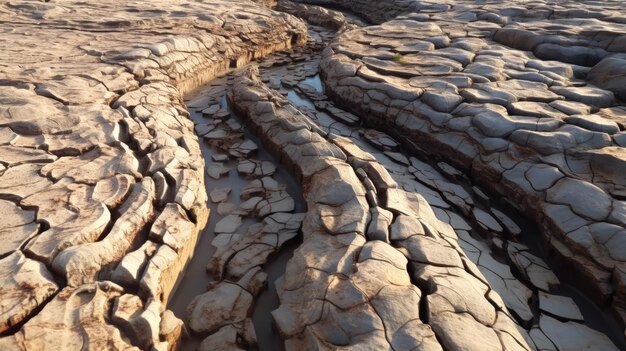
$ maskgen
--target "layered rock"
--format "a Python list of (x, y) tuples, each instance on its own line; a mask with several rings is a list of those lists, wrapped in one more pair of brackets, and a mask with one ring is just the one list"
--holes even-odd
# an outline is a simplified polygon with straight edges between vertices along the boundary
[(425, 1), (401, 0), (380, 1), (360, 0), (353, 1), (349, 0), (295, 0), (294, 2), (314, 4), (318, 5), (344, 8), (357, 14), (372, 23), (380, 23), (393, 18), (399, 15), (409, 12), (423, 11), (428, 12), (439, 12), (447, 10), (452, 6), (443, 2), (434, 3)]
[(57, 292), (59, 288), (52, 275), (43, 264), (37, 261), (27, 258), (18, 250), (0, 261), (0, 274), (2, 275), (3, 283), (2, 289), (3, 297), (0, 309), (1, 314), (0, 325), (0, 332), (4, 333), (26, 320), (41, 305)]
[(363, 23), (353, 23), (356, 21), (351, 18), (346, 18), (342, 12), (335, 10), (325, 8), (321, 6), (308, 5), (286, 0), (282, 0), (278, 2), (277, 10), (292, 14), (307, 21), (310, 24), (339, 31), (343, 31), (355, 28)]
[[(203, 158), (193, 128), (181, 96), (221, 73), (305, 40), (306, 28), (298, 19), (246, 1), (236, 2), (214, 1), (173, 3), (167, 2), (101, 2), (97, 3), (71, 2), (13, 2), (5, 4), (1, 16), (14, 24), (2, 31), (2, 77), (0, 119), (0, 207), (7, 218), (0, 227), (3, 245), (0, 262), (9, 283), (0, 288), (0, 299), (12, 305), (2, 307), (2, 349), (59, 348), (172, 349), (179, 343), (182, 328), (163, 307), (194, 250), (197, 237), (208, 217)], [(30, 35), (36, 27), (38, 35)]]
[[(544, 261), (514, 239), (522, 230), (505, 214), (489, 207), (487, 195), (449, 180), (469, 174), (542, 223), (549, 248), (593, 283), (582, 287), (600, 303), (611, 303), (614, 313), (626, 317), (626, 269), (624, 265), (624, 147), (623, 33), (620, 5), (583, 2), (551, 2), (514, 6), (463, 1), (436, 4), (417, 1), (316, 1), (310, 3), (340, 5), (379, 25), (344, 33), (323, 56), (322, 72), (328, 96), (354, 113), (337, 108), (321, 90), (302, 80), (316, 74), (318, 57), (286, 75), (262, 78), (286, 96), (294, 92), (309, 99), (297, 108), (262, 84), (253, 69), (237, 79), (229, 96), (236, 109), (250, 122), (268, 148), (300, 178), (308, 208), (306, 215), (294, 214), (294, 199), (272, 178), (277, 165), (251, 158), (260, 146), (241, 136), (243, 129), (216, 100), (201, 108), (212, 121), (193, 126), (180, 96), (222, 72), (305, 40), (306, 28), (294, 18), (245, 2), (208, 1), (188, 3), (49, 3), (11, 2), (4, 8), (16, 26), (4, 33), (2, 105), (0, 109), (0, 213), (9, 214), (0, 226), (0, 269), (7, 283), (1, 289), (0, 348), (10, 350), (49, 348), (175, 349), (184, 331), (183, 323), (164, 308), (192, 253), (208, 215), (203, 171), (217, 181), (234, 169), (251, 181), (240, 190), (240, 203), (230, 203), (231, 188), (209, 189), (221, 219), (216, 223), (215, 254), (207, 267), (218, 280), (190, 303), (187, 323), (193, 333), (204, 338), (200, 350), (255, 348), (256, 338), (251, 318), (254, 301), (268, 280), (262, 268), (301, 227), (305, 239), (277, 284), (282, 306), (273, 313), (274, 322), (289, 349), (359, 348), (448, 350), (617, 349), (607, 337), (583, 324), (584, 318), (572, 299), (553, 294), (559, 280)], [(281, 8), (316, 23), (346, 31), (364, 24), (333, 10), (281, 1)], [(447, 159), (435, 167), (403, 154), (394, 138), (417, 152)], [(195, 132), (220, 151), (205, 168)], [(310, 59), (289, 52), (262, 63), (266, 67)], [(35, 38), (27, 32), (36, 25), (47, 30)], [(358, 128), (360, 121), (391, 134)], [(259, 220), (244, 231), (246, 217)], [(38, 50), (41, 39), (48, 42), (49, 50)], [(487, 237), (489, 245), (475, 237), (476, 231)], [(372, 155), (364, 142), (382, 151)], [(275, 1), (258, 1), (272, 7)]]
[(181, 323), (167, 312), (162, 315), (163, 305), (157, 300), (143, 301), (135, 295), (125, 294), (123, 288), (109, 281), (102, 281), (75, 287), (67, 287), (60, 291), (38, 314), (23, 325), (17, 333), (0, 339), (0, 346), (5, 350), (62, 349), (105, 349), (124, 350), (155, 349), (168, 350), (173, 349), (180, 339), (182, 329), (174, 325)]

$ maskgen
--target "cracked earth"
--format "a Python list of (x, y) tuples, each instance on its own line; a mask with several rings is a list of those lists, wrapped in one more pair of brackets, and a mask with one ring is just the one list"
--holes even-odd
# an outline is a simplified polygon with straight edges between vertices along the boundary
[(4, 350), (280, 350), (626, 350), (626, 6), (620, 1), (467, 1), (365, 0), (132, 2), (2, 1), (0, 10), (0, 152), (0, 348)]

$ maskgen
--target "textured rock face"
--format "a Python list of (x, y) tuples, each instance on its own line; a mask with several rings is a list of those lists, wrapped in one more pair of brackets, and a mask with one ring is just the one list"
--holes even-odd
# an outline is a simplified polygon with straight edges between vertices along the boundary
[[(611, 339), (585, 324), (590, 309), (559, 293), (560, 280), (546, 263), (518, 240), (523, 231), (511, 218), (491, 206), (489, 197), (469, 182), (469, 175), (541, 223), (551, 258), (558, 258), (584, 282), (583, 291), (626, 321), (626, 179), (624, 83), (624, 5), (619, 2), (563, 2), (478, 4), (473, 1), (427, 2), (407, 0), (377, 1), (314, 0), (305, 2), (343, 7), (378, 25), (370, 25), (336, 10), (285, 1), (257, 1), (343, 33), (322, 55), (306, 51), (318, 49), (333, 35), (310, 26), (311, 38), (302, 52), (278, 54), (260, 66), (290, 65), (286, 74), (261, 74), (253, 68), (211, 84), (215, 91), (200, 106), (202, 123), (192, 123), (181, 96), (220, 74), (306, 40), (307, 27), (294, 17), (245, 1), (208, 0), (196, 2), (13, 2), (4, 4), (0, 16), (13, 26), (0, 30), (0, 215), (0, 279), (0, 350), (111, 349), (173, 350), (179, 348), (186, 324), (164, 308), (191, 257), (207, 217), (208, 192), (219, 216), (213, 225), (215, 252), (203, 262), (215, 281), (188, 303), (186, 325), (193, 335), (203, 338), (198, 350), (234, 350), (260, 347), (252, 320), (255, 300), (270, 281), (264, 267), (287, 241), (302, 233), (303, 240), (275, 285), (281, 302), (271, 317), (288, 350), (356, 349), (431, 350), (618, 350)], [(301, 182), (307, 213), (294, 213), (300, 205), (274, 175), (278, 165), (259, 156), (264, 147), (278, 157)], [(239, 175), (246, 185), (205, 188), (204, 170), (212, 182)], [(205, 166), (197, 135), (216, 151)], [(428, 164), (410, 156), (400, 142), (411, 152), (445, 160)], [(247, 120), (244, 127), (232, 114), (223, 98), (227, 88), (231, 107)], [(258, 134), (263, 145), (243, 134), (246, 126)], [(315, 81), (320, 59), (325, 92)]]
[(353, 18), (350, 19), (346, 18), (342, 12), (318, 6), (313, 6), (285, 0), (280, 0), (276, 9), (277, 10), (290, 13), (305, 20), (310, 24), (340, 31), (343, 31), (356, 28), (361, 25), (365, 24)]
[(3, 284), (0, 290), (3, 298), (1, 303), (0, 332), (4, 332), (23, 321), (40, 305), (44, 303), (49, 297), (54, 295), (58, 291), (58, 287), (51, 274), (44, 265), (39, 262), (24, 257), (20, 251), (16, 251), (0, 261), (0, 273), (2, 276)]
[[(618, 171), (624, 161), (620, 136), (624, 129), (624, 109), (619, 100), (621, 68), (611, 69), (623, 57), (624, 47), (617, 45), (624, 37), (618, 6), (614, 3), (593, 5), (561, 2), (554, 11), (542, 12), (532, 6), (521, 8), (488, 5), (478, 7), (463, 1), (453, 8), (428, 15), (424, 12), (408, 12), (382, 24), (344, 33), (325, 52), (321, 67), (326, 93), (337, 102), (365, 118), (366, 123), (391, 131), (407, 146), (423, 154), (435, 154), (469, 173), (494, 191), (507, 197), (513, 205), (543, 224), (545, 237), (552, 252), (573, 267), (584, 278), (579, 287), (601, 304), (609, 303), (618, 314), (624, 304), (622, 286), (611, 284), (625, 263), (622, 253), (625, 237), (623, 172)], [(476, 216), (477, 221), (484, 227), (497, 232), (502, 231)], [(595, 33), (601, 27), (608, 39), (601, 43)], [(557, 23), (560, 27), (555, 33), (546, 29)], [(369, 12), (380, 6), (372, 2)]]
[(6, 350), (61, 349), (80, 349), (84, 347), (90, 348), (123, 350), (130, 349), (135, 349), (126, 337), (122, 335), (118, 329), (107, 321), (110, 305), (114, 299), (122, 295), (122, 288), (108, 282), (98, 282), (100, 283), (89, 284), (76, 289), (68, 287), (64, 289), (36, 316), (30, 320), (14, 335), (0, 339), (0, 346)]
[(229, 69), (305, 40), (307, 28), (298, 19), (247, 1), (159, 2), (136, 1), (87, 3), (75, 1), (19, 2), (3, 3), (0, 17), (14, 24), (0, 30), (0, 76), (0, 212), (4, 216), (0, 228), (0, 269), (4, 283), (1, 289), (0, 349), (174, 349), (180, 341), (182, 326), (163, 306), (193, 252), (199, 231), (204, 227), (208, 216), (203, 160), (194, 130), (181, 95)]
[[(363, 349), (419, 349), (434, 350), (453, 349), (502, 350), (504, 344), (516, 345), (517, 349), (531, 349), (526, 332), (518, 327), (510, 316), (501, 312), (501, 298), (493, 291), (489, 294), (487, 279), (479, 272), (460, 248), (452, 228), (437, 219), (427, 202), (419, 195), (400, 189), (386, 170), (372, 156), (358, 148), (350, 139), (326, 133), (288, 105), (284, 99), (261, 84), (255, 69), (250, 69), (235, 81), (231, 94), (233, 105), (257, 131), (266, 145), (275, 150), (300, 174), (308, 209), (303, 224), (304, 241), (287, 265), (287, 271), (277, 284), (281, 305), (272, 313), (274, 322), (285, 342), (287, 349), (317, 349), (322, 345)], [(391, 237), (396, 247), (390, 246), (388, 229), (394, 219), (404, 218), (405, 225), (391, 225)], [(303, 162), (309, 152), (325, 156), (314, 162)], [(457, 293), (458, 288), (465, 292), (461, 295)], [(370, 190), (374, 196), (365, 196)]]
[[(205, 279), (208, 271), (212, 279), (207, 289), (204, 285), (187, 302), (174, 297), (174, 306), (180, 304), (176, 312), (181, 313), (181, 304), (191, 335), (182, 348), (190, 349), (197, 343), (200, 350), (267, 348), (266, 327), (272, 328), (270, 323), (253, 323), (253, 318), (258, 318), (257, 308), (267, 308), (256, 303), (272, 292), (265, 292), (267, 285), (274, 283), (268, 277), (271, 270), (266, 268), (276, 258), (285, 252), (281, 249), (285, 243), (296, 237), (301, 226), (303, 214), (293, 212), (302, 208), (286, 173), (245, 132), (241, 121), (227, 107), (225, 96), (229, 78), (221, 78), (203, 88), (188, 101), (197, 132), (207, 142), (204, 146), (204, 157), (211, 162), (206, 168), (212, 187), (209, 206), (215, 210), (205, 232), (214, 251), (204, 246), (203, 254), (197, 256), (192, 264), (206, 265), (207, 273), (195, 275), (185, 275), (176, 294), (188, 296), (187, 287), (195, 288), (197, 279)], [(260, 336), (257, 344), (257, 332)]]
[[(478, 179), (495, 184), (495, 190), (510, 197), (510, 202), (542, 222), (544, 212), (536, 203), (559, 205), (585, 221), (568, 223), (572, 230), (593, 226), (596, 234), (576, 233), (576, 238), (594, 237), (593, 248), (561, 241), (564, 234), (545, 229), (552, 249), (572, 257), (568, 263), (597, 282), (586, 292), (604, 304), (611, 275), (621, 276), (618, 241), (624, 224), (610, 216), (621, 203), (620, 177), (596, 157), (607, 159), (614, 168), (619, 166), (620, 103), (611, 92), (584, 83), (584, 67), (537, 59), (531, 54), (497, 44), (486, 20), (472, 20), (470, 5), (429, 16), (414, 13), (381, 24), (343, 33), (323, 56), (321, 76), (327, 90), (311, 89), (316, 80), (286, 77), (277, 85), (273, 80), (275, 73), (263, 73), (260, 79), (288, 98), (289, 102), (263, 86), (252, 71), (235, 81), (231, 98), (236, 109), (250, 121), (264, 142), (300, 175), (309, 210), (303, 224), (304, 239), (278, 285), (282, 306), (272, 314), (288, 348), (358, 347), (396, 345), (392, 326), (384, 342), (377, 340), (375, 323), (344, 324), (345, 315), (366, 316), (359, 319), (380, 318), (385, 326), (403, 318), (378, 311), (359, 311), (373, 297), (359, 285), (355, 292), (353, 280), (362, 273), (361, 256), (367, 245), (388, 242), (408, 260), (404, 263), (395, 255), (388, 260), (407, 267), (411, 285), (420, 288), (417, 315), (427, 331), (403, 346), (410, 348), (436, 334), (435, 346), (447, 349), (576, 349), (567, 335), (581, 333), (600, 348), (618, 349), (607, 337), (582, 324), (577, 306), (567, 297), (549, 294), (561, 283), (546, 263), (513, 238), (523, 231), (506, 214), (476, 203), (477, 196), (487, 198), (482, 192), (447, 181), (439, 172), (454, 178), (465, 178), (462, 171), (474, 168)], [(353, 128), (360, 116), (370, 127), (385, 130), (413, 149), (440, 156), (452, 164), (438, 163), (437, 169), (397, 152), (397, 143), (379, 131)], [(476, 165), (478, 156), (493, 155), (490, 163), (500, 163), (499, 169)], [(471, 22), (476, 32), (454, 31), (459, 22)], [(368, 154), (364, 141), (383, 151), (386, 157)], [(490, 245), (476, 239), (472, 229), (487, 233)], [(350, 114), (333, 107), (333, 101), (354, 112), (353, 118), (338, 117)], [(527, 185), (518, 190), (510, 179), (523, 179)], [(601, 269), (580, 258), (584, 250)], [(373, 13), (378, 4), (371, 3), (359, 11)], [(339, 275), (346, 285), (336, 288), (332, 280)], [(610, 237), (616, 245), (596, 245)], [(324, 157), (310, 164), (312, 154)], [(613, 311), (620, 313), (620, 305), (612, 304)], [(607, 294), (619, 295), (619, 288)]]

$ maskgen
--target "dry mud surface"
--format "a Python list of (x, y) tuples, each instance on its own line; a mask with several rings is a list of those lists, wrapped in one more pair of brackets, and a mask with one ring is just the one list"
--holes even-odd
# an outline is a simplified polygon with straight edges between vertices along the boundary
[(0, 176), (0, 350), (140, 349), (145, 350), (478, 350), (626, 350), (626, 6), (620, 1), (330, 1), (106, 1), (92, 3), (75, 1), (0, 1)]

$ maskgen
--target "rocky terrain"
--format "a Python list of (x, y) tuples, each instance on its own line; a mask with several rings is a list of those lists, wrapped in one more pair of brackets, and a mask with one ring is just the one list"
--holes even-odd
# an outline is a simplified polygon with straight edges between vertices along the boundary
[(184, 94), (224, 72), (275, 51), (287, 49), (306, 40), (306, 27), (299, 19), (244, 1), (164, 2), (32, 2), (2, 2), (1, 66), (0, 149), (0, 211), (6, 219), (1, 223), (2, 249), (1, 328), (0, 349), (174, 349), (179, 344), (184, 324), (164, 307), (195, 248), (199, 232), (208, 220), (207, 195), (204, 178), (204, 164), (194, 126), (182, 101)]
[[(540, 223), (546, 245), (563, 263), (576, 269), (581, 288), (600, 304), (610, 304), (616, 313), (624, 318), (625, 299), (626, 222), (624, 197), (626, 154), (624, 150), (625, 108), (618, 102), (624, 95), (625, 75), (623, 19), (604, 9), (587, 6), (583, 9), (541, 14), (537, 9), (492, 9), (488, 6), (479, 9), (456, 7), (438, 15), (408, 14), (384, 23), (343, 34), (326, 52), (321, 65), (327, 92), (337, 102), (366, 117), (371, 124), (389, 131), (418, 153), (431, 154), (454, 165), (493, 192), (506, 195), (511, 204)], [(454, 32), (454, 18), (475, 18), (465, 30)], [(549, 24), (557, 32), (547, 36), (540, 30)], [(601, 40), (593, 27), (605, 27)], [(385, 40), (385, 47), (379, 48), (374, 42)]]
[(214, 0), (159, 2), (6, 1), (0, 4), (0, 72), (0, 250), (0, 350), (82, 349), (205, 350), (602, 350), (626, 350), (626, 6), (620, 1), (491, 2), (390, 0), (232, 1)]

